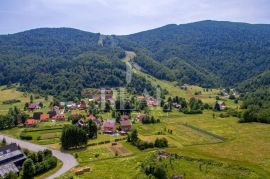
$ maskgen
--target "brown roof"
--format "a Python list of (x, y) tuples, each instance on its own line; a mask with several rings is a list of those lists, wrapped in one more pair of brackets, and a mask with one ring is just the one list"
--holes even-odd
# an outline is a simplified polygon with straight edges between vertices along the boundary
[(41, 120), (45, 120), (49, 119), (49, 114), (41, 114), (40, 119)]
[(120, 125), (123, 126), (131, 126), (132, 124), (133, 123), (129, 120), (122, 120), (124, 121), (120, 121)]
[(142, 100), (146, 98), (143, 96), (137, 96), (137, 99)]
[(29, 125), (36, 124), (38, 121), (34, 119), (27, 119), (25, 123), (27, 125)]
[(121, 115), (120, 118), (121, 122), (123, 120), (129, 120), (129, 116), (127, 115)]

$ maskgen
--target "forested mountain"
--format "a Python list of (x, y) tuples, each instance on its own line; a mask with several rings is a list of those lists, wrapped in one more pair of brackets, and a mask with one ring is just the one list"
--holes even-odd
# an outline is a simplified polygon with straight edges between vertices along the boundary
[[(31, 91), (40, 93), (45, 95), (48, 94), (61, 98), (72, 99), (76, 97), (80, 97), (83, 88), (94, 87), (117, 87), (126, 86), (125, 75), (126, 66), (119, 58), (119, 54), (124, 52), (119, 48), (112, 48), (109, 44), (101, 46), (99, 43), (100, 34), (95, 34), (67, 28), (51, 29), (43, 28), (10, 35), (6, 35), (0, 36), (0, 84), (21, 83), (21, 89), (25, 91)], [(127, 87), (133, 91), (142, 92), (146, 87), (150, 92), (153, 88), (150, 83), (141, 77), (134, 75), (131, 84)]]
[(241, 92), (253, 92), (261, 88), (270, 88), (270, 70), (268, 70), (264, 72), (249, 79), (243, 82), (238, 85), (238, 90)]
[[(238, 86), (243, 92), (252, 91), (259, 87), (269, 86), (270, 54), (270, 25), (255, 25), (239, 23), (208, 21), (200, 22), (182, 25), (170, 25), (147, 31), (124, 36), (110, 36), (92, 33), (69, 28), (46, 28), (36, 29), (14, 34), (0, 36), (0, 85), (20, 82), (22, 90), (37, 92), (43, 94), (49, 94), (63, 98), (71, 99), (79, 95), (83, 88), (109, 86), (114, 87), (125, 86), (125, 65), (121, 60), (125, 50), (134, 51), (137, 56), (132, 60), (146, 72), (160, 79), (179, 82), (179, 84), (190, 83), (210, 87), (222, 86), (227, 87)], [(141, 77), (134, 75), (133, 82), (127, 87), (134, 92), (142, 92), (145, 86), (149, 91), (154, 90), (150, 83)]]
[(182, 25), (168, 25), (160, 28), (121, 37), (124, 41), (132, 42), (136, 48), (143, 48), (147, 50), (149, 55), (155, 60), (173, 70), (177, 78), (192, 83), (197, 83), (210, 86), (214, 85), (231, 86), (243, 81), (270, 68), (270, 25), (255, 25), (239, 23), (207, 21), (200, 22)]
[(270, 71), (266, 71), (245, 81), (238, 85), (238, 91), (239, 91), (246, 94), (243, 99), (245, 99), (243, 103), (242, 108), (247, 109), (244, 114), (243, 117), (243, 122), (259, 122), (270, 123)]

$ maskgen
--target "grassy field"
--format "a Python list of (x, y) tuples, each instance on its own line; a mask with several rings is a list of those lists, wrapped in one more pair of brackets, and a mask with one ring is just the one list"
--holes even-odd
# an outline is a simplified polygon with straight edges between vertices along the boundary
[(29, 142), (32, 142), (38, 144), (44, 145), (58, 143), (60, 142), (60, 138), (63, 126), (67, 124), (70, 124), (70, 122), (40, 122), (36, 128), (12, 128), (14, 129), (4, 130), (0, 131), (1, 133), (12, 136), (18, 138), (22, 134), (32, 136), (32, 140)]
[[(1, 86), (0, 89), (0, 114), (5, 114), (8, 112), (9, 108), (11, 108), (15, 106), (22, 110), (24, 110), (24, 107), (25, 103), (30, 101), (30, 97), (31, 95), (34, 97), (34, 102), (42, 102), (44, 106), (44, 108), (39, 110), (34, 111), (36, 112), (48, 112), (50, 103), (52, 101), (52, 97), (49, 97), (46, 101), (43, 97), (39, 97), (39, 99), (35, 99), (35, 97), (36, 97), (40, 95), (29, 93), (24, 93), (17, 90), (17, 86), (14, 86), (10, 88), (8, 88), (5, 86)], [(12, 104), (4, 104), (2, 103), (7, 100), (11, 100), (13, 99), (20, 100), (20, 102)], [(25, 111), (28, 112), (26, 113), (32, 114), (32, 112)]]
[[(211, 111), (205, 111), (205, 113), (200, 115), (185, 115), (178, 117), (163, 117), (160, 124), (143, 125), (137, 122), (133, 127), (138, 129), (140, 136), (138, 136), (144, 140), (152, 141), (156, 138), (165, 137), (169, 140), (169, 148), (164, 150), (171, 153), (176, 153), (184, 157), (184, 159), (173, 162), (174, 170), (169, 169), (169, 173), (184, 176), (187, 178), (269, 178), (270, 170), (269, 168), (270, 164), (270, 125), (252, 123), (254, 124), (244, 124), (238, 123), (238, 118), (221, 118), (217, 117), (213, 119)], [(130, 152), (126, 155), (115, 156), (114, 152), (107, 147), (111, 144), (102, 145), (91, 147), (91, 146), (86, 149), (78, 151), (72, 151), (72, 153), (77, 153), (80, 165), (77, 167), (89, 166), (92, 171), (74, 178), (146, 178), (140, 168), (140, 164), (144, 161), (146, 157), (154, 153), (157, 149), (141, 151), (127, 143), (123, 141), (119, 143)], [(60, 178), (65, 178), (75, 174), (71, 171)], [(169, 129), (173, 130), (173, 134), (170, 134), (164, 130)], [(162, 135), (157, 135), (157, 132), (163, 132)]]

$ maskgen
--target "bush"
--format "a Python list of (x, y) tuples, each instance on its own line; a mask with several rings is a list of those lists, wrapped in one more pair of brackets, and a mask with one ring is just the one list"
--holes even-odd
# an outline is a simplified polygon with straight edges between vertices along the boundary
[(155, 142), (154, 146), (158, 148), (161, 148), (168, 147), (168, 142), (166, 138), (162, 138), (160, 139), (156, 139)]
[(7, 105), (21, 102), (20, 100), (14, 99), (10, 99), (12, 100), (7, 100), (2, 102), (2, 104), (3, 104)]
[(157, 119), (157, 120), (153, 117), (155, 116), (151, 116), (147, 115), (142, 119), (142, 123), (145, 124), (151, 124), (152, 122), (152, 124), (156, 123), (160, 123), (160, 119)]
[(34, 164), (32, 160), (28, 158), (28, 159), (25, 160), (22, 167), (22, 179), (30, 179), (34, 178), (35, 172), (35, 168)]
[(200, 110), (190, 110), (190, 111), (186, 109), (182, 111), (184, 114), (201, 114), (204, 113)]
[(24, 134), (21, 134), (20, 137), (20, 139), (25, 140), (32, 140), (32, 136)]
[(88, 144), (88, 146), (94, 146), (99, 144), (97, 143), (90, 143), (92, 144)]

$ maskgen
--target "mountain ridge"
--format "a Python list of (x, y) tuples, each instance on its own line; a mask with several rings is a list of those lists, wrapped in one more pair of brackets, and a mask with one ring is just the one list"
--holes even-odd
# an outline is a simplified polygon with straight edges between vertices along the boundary
[[(237, 23), (213, 21), (208, 20), (192, 23), (179, 25), (171, 24), (158, 28), (125, 36), (105, 35), (83, 31), (72, 28), (39, 28), (9, 35), (0, 35), (0, 84), (5, 84), (19, 82), (25, 85), (24, 90), (33, 84), (38, 92), (43, 91), (52, 95), (52, 86), (57, 85), (55, 81), (55, 75), (66, 76), (71, 72), (76, 74), (79, 79), (88, 83), (82, 85), (80, 89), (87, 87), (98, 87), (101, 85), (113, 85), (106, 78), (109, 79), (109, 73), (105, 73), (105, 79), (100, 73), (103, 69), (102, 64), (112, 63), (106, 67), (113, 69), (113, 78), (117, 81), (116, 86), (124, 84), (118, 81), (123, 78), (125, 69), (123, 64), (119, 63), (119, 59), (123, 58), (124, 51), (133, 51), (138, 55), (132, 60), (145, 69), (147, 73), (160, 79), (172, 81), (177, 81), (179, 85), (186, 83), (196, 84), (205, 87), (234, 87), (243, 82), (270, 69), (270, 64), (269, 60), (270, 52), (270, 25), (256, 25), (244, 23)], [(82, 72), (78, 74), (78, 69), (76, 59), (83, 60), (82, 67)], [(83, 66), (93, 62), (102, 62), (98, 66), (91, 64), (85, 74)], [(68, 90), (71, 84), (66, 81), (63, 90), (64, 91)], [(27, 70), (17, 69), (19, 64)], [(108, 82), (101, 84), (99, 78)], [(99, 42), (102, 35), (102, 46)], [(25, 71), (36, 75), (25, 74)], [(94, 75), (93, 71), (102, 76)], [(48, 73), (51, 75), (47, 81)], [(39, 72), (45, 74), (39, 76)], [(44, 76), (41, 80), (40, 76)]]

